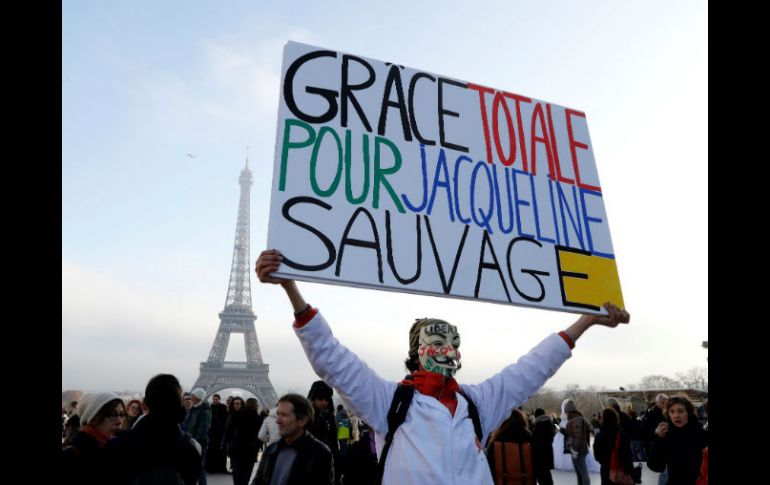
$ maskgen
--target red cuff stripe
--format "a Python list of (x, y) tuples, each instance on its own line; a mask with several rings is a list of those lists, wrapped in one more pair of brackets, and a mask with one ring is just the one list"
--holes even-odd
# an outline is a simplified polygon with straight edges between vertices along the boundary
[(310, 308), (299, 316), (297, 316), (293, 325), (297, 329), (301, 328), (314, 318), (318, 312), (318, 309), (310, 306)]
[(571, 350), (575, 347), (575, 343), (567, 333), (563, 331), (562, 331), (558, 333), (559, 337), (560, 335), (565, 341)]

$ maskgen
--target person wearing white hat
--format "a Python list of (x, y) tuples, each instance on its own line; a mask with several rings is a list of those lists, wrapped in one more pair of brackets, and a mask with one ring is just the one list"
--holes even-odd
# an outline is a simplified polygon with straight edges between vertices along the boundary
[[(191, 391), (192, 406), (189, 411), (188, 427), (187, 431), (200, 445), (202, 449), (201, 453), (202, 465), (205, 465), (205, 461), (208, 444), (208, 433), (211, 426), (212, 418), (211, 408), (209, 404), (205, 399), (206, 393), (202, 388), (198, 387)], [(199, 485), (207, 485), (205, 467), (203, 467), (200, 474)]]
[(112, 438), (113, 434), (120, 431), (125, 414), (125, 406), (121, 398), (115, 394), (107, 392), (88, 394), (78, 403), (78, 412), (80, 416), (81, 428), (72, 440), (71, 444), (62, 450), (62, 483), (91, 484), (104, 483), (108, 480), (105, 475), (106, 471), (103, 449), (108, 440)]

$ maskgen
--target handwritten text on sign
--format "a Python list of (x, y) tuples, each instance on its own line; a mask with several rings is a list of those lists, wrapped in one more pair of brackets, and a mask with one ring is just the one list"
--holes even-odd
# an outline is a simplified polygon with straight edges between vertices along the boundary
[(582, 112), (519, 95), (384, 62), (289, 41), (284, 51), (268, 241), (268, 247), (280, 249), (285, 258), (277, 276), (372, 288), (473, 299), (562, 310), (599, 312), (603, 302), (623, 303), (604, 204), (585, 117)]

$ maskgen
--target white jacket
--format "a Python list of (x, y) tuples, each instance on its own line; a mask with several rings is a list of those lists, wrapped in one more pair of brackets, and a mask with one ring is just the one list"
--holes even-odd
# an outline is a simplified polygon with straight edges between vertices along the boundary
[[(468, 417), (468, 404), (461, 395), (457, 395), (458, 404), (454, 416), (436, 399), (416, 392), (404, 422), (396, 431), (387, 460), (382, 483), (405, 485), (446, 484), (469, 485), (492, 484), (493, 480), (481, 445), (476, 438), (472, 422)], [(309, 323), (295, 330), (314, 370), (318, 376), (338, 391), (342, 399), (375, 431), (378, 455), (384, 445), (384, 437), (387, 432), (387, 415), (397, 384), (381, 378), (352, 352), (338, 342), (324, 318), (318, 313)], [(559, 335), (553, 334), (545, 339), (517, 362), (506, 367), (499, 373), (477, 385), (461, 385), (462, 390), (470, 397), (478, 409), (484, 439), (507, 418), (511, 410), (524, 402), (544, 384), (571, 355), (569, 347)]]
[(266, 447), (277, 441), (281, 438), (278, 433), (277, 418), (277, 406), (270, 409), (268, 416), (266, 416), (258, 433), (259, 440), (266, 443)]

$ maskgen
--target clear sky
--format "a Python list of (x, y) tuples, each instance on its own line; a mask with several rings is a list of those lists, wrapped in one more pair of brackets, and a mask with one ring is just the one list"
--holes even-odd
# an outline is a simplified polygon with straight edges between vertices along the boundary
[[(205, 1), (115, 2), (68, 0), (62, 3), (62, 389), (142, 390), (152, 374), (173, 372), (189, 390), (212, 346), (226, 297), (238, 203), (238, 176), (250, 146), (250, 167), (254, 174), (251, 210), (251, 259), (266, 245), (282, 49), (288, 39), (391, 62), (560, 104), (586, 112), (625, 300), (633, 322), (617, 329), (592, 328), (581, 339), (571, 358), (545, 386), (558, 389), (570, 384), (618, 388), (652, 374), (670, 375), (708, 364), (700, 342), (708, 339), (708, 207), (707, 203), (708, 75), (707, 3), (703, 1), (480, 2), (471, 7), (467, 1), (317, 2), (232, 1), (215, 5)], [(401, 379), (408, 345), (407, 332), (415, 317), (436, 316), (458, 325), (462, 338), (463, 369), (457, 375), (459, 382), (477, 383), (520, 356), (550, 333), (564, 329), (577, 315), (502, 305), (314, 284), (300, 283), (307, 300), (323, 310), (338, 338), (387, 379)], [(315, 377), (290, 326), (291, 308), (278, 287), (259, 284), (252, 272), (253, 306), (261, 350), (277, 392), (307, 390)], [(227, 360), (244, 360), (243, 338), (233, 335)]]

